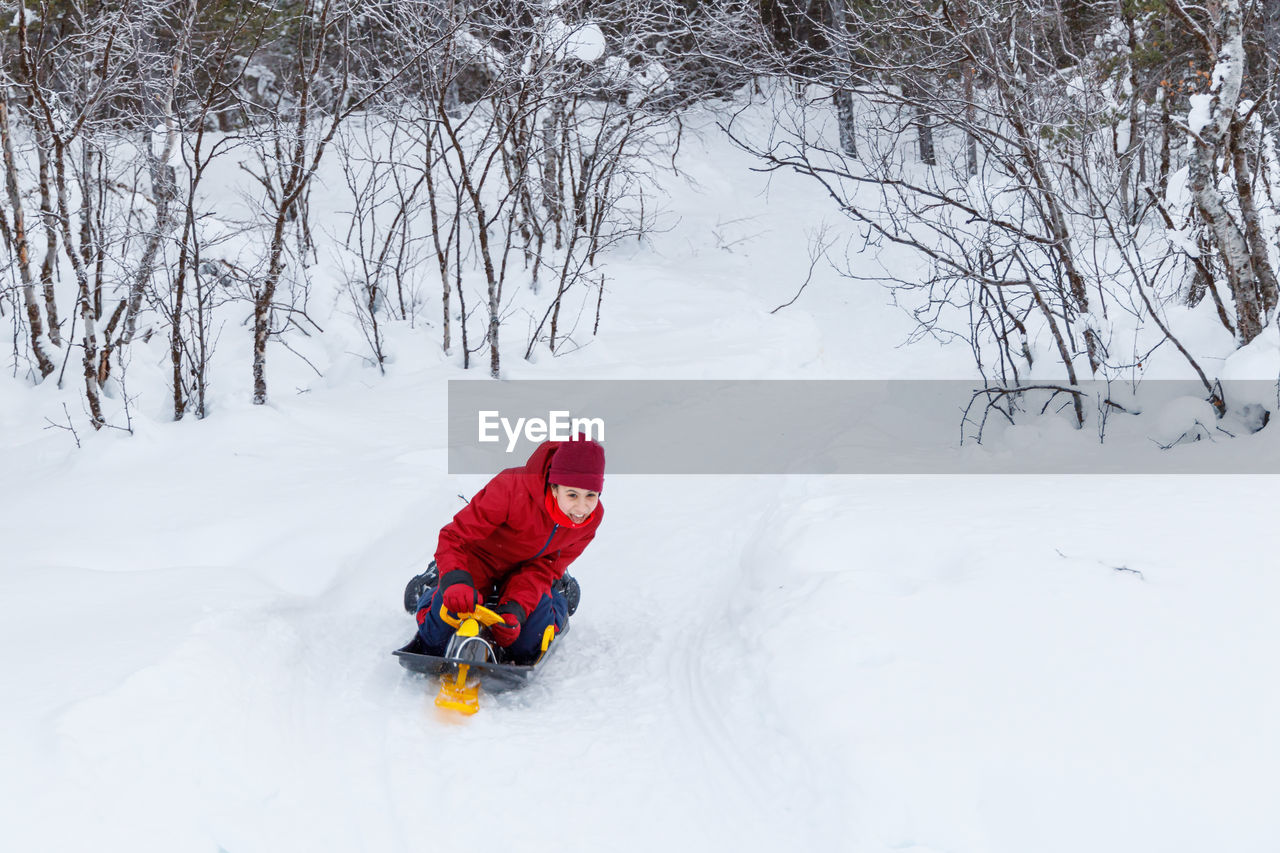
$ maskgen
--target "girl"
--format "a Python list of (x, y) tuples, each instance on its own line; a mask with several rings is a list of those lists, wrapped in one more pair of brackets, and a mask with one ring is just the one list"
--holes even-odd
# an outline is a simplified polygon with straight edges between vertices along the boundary
[(543, 634), (549, 624), (559, 633), (567, 627), (570, 605), (559, 583), (568, 567), (592, 540), (604, 514), (598, 498), (603, 486), (604, 448), (580, 435), (570, 442), (543, 442), (523, 466), (500, 471), (441, 531), (435, 556), (438, 584), (431, 569), (411, 581), (406, 592), (406, 605), (416, 597), (416, 618), (426, 654), (441, 655), (455, 630), (439, 616), (442, 605), (454, 614), (472, 612), (476, 606), (496, 597), (494, 609), (505, 621), (490, 628), (493, 639), (515, 663), (532, 663), (540, 654)]

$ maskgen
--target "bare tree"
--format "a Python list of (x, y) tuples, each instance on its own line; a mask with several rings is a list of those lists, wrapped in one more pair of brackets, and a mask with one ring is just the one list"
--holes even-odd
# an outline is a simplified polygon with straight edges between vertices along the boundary
[[(267, 402), (267, 344), (291, 345), (285, 330), (317, 331), (307, 316), (309, 268), (330, 232), (314, 233), (309, 198), (318, 181), (342, 171), (351, 203), (346, 255), (349, 293), (376, 364), (386, 361), (387, 323), (418, 323), (423, 281), (440, 276), (441, 344), (448, 353), (460, 339), (463, 365), (486, 350), (488, 373), (500, 375), (504, 327), (526, 321), (528, 359), (543, 345), (553, 354), (584, 344), (580, 321), (594, 303), (597, 329), (606, 279), (599, 262), (611, 244), (644, 234), (652, 212), (648, 183), (680, 146), (679, 109), (703, 96), (725, 96), (755, 73), (743, 64), (752, 47), (738, 32), (754, 13), (749, 0), (683, 5), (664, 0), (437, 2), (433, 0), (304, 0), (289, 4), (232, 4), (166, 0), (145, 4), (46, 1), (18, 4), (0, 72), (0, 144), (6, 181), (0, 235), (12, 261), (0, 308), (13, 310), (15, 368), (24, 359), (47, 377), (78, 348), (89, 420), (98, 429), (122, 414), (130, 427), (125, 369), (158, 338), (167, 343), (174, 419), (207, 415), (212, 357), (220, 330), (251, 304), (254, 403)], [(218, 199), (247, 187), (250, 212)], [(58, 294), (74, 295), (74, 312), (58, 311)], [(250, 179), (227, 183), (240, 165)]]
[[(1248, 124), (1236, 117), (1246, 64), (1243, 33), (1242, 8), (1240, 0), (1225, 0), (1218, 6), (1218, 19), (1207, 29), (1193, 19), (1178, 0), (1171, 0), (1171, 6), (1201, 43), (1213, 68), (1209, 91), (1194, 96), (1186, 128), (1193, 141), (1190, 165), (1191, 188), (1198, 208), (1220, 252), (1236, 308), (1239, 340), (1244, 345), (1259, 335), (1278, 299), (1276, 278), (1267, 256), (1267, 245), (1254, 204), (1248, 164), (1243, 156), (1243, 136)], [(1234, 165), (1242, 226), (1233, 214), (1218, 183), (1217, 160), (1223, 154)]]
[(48, 377), (56, 368), (46, 350), (44, 339), (44, 325), (35, 291), (35, 282), (31, 272), (29, 258), (28, 235), (17, 162), (14, 150), (13, 135), (9, 114), (8, 86), (0, 83), (0, 144), (2, 148), (6, 189), (12, 218), (11, 237), (16, 264), (21, 282), (31, 346), (41, 377)]
[[(1214, 383), (1162, 314), (1176, 257), (1189, 257), (1165, 237), (1167, 227), (1182, 228), (1158, 193), (1172, 168), (1169, 138), (1151, 148), (1142, 93), (1155, 90), (1137, 71), (1146, 24), (1126, 8), (1090, 21), (1069, 21), (1054, 4), (987, 0), (935, 5), (906, 1), (874, 7), (846, 6), (846, 19), (831, 26), (813, 21), (831, 46), (813, 50), (804, 62), (776, 55), (768, 66), (785, 70), (791, 88), (807, 91), (813, 100), (779, 100), (775, 124), (766, 136), (734, 119), (726, 124), (738, 142), (761, 157), (768, 168), (792, 169), (814, 178), (870, 240), (910, 247), (928, 266), (927, 276), (847, 274), (884, 280), (910, 297), (922, 334), (951, 335), (969, 341), (979, 370), (1003, 405), (1014, 400), (1032, 370), (1044, 371), (1034, 342), (1045, 341), (1060, 364), (1068, 388), (1077, 388), (1084, 378), (1138, 370), (1143, 358), (1118, 352), (1112, 331), (1121, 311), (1136, 327), (1153, 326), (1156, 345), (1166, 341), (1184, 356), (1222, 412)], [(859, 81), (858, 158), (849, 157), (840, 110), (826, 122), (825, 94), (847, 88), (850, 76)], [(1253, 192), (1237, 180), (1240, 210), (1247, 210)], [(1085, 422), (1080, 393), (1069, 393), (1078, 424)], [(1147, 149), (1163, 150), (1160, 168), (1147, 168)]]
[(174, 420), (181, 420), (190, 409), (198, 419), (207, 416), (211, 361), (218, 333), (213, 310), (233, 297), (250, 275), (222, 256), (219, 244), (239, 233), (219, 220), (213, 237), (206, 233), (205, 221), (217, 215), (204, 196), (206, 179), (214, 163), (230, 160), (245, 143), (240, 133), (216, 131), (230, 111), (247, 113), (252, 107), (242, 103), (250, 61), (260, 48), (270, 17), (251, 10), (243, 10), (218, 28), (211, 28), (212, 36), (196, 44), (189, 36), (178, 42), (173, 66), (186, 69), (179, 82), (174, 113), (176, 130), (166, 126), (164, 148), (182, 167), (176, 170), (168, 159), (150, 166), (172, 169), (179, 190), (172, 204), (181, 223), (175, 241), (176, 263), (165, 277), (169, 286), (154, 295), (153, 304), (168, 323)]
[(422, 239), (414, 236), (417, 218), (425, 206), (430, 166), (402, 162), (402, 153), (413, 144), (404, 130), (412, 126), (393, 114), (370, 113), (338, 137), (342, 169), (353, 206), (344, 242), (355, 264), (345, 272), (348, 290), (361, 327), (380, 371), (386, 361), (380, 316), (403, 320), (414, 318), (421, 298), (414, 280), (422, 259), (417, 247)]
[[(103, 315), (103, 280), (102, 209), (99, 203), (106, 188), (100, 149), (87, 137), (101, 123), (112, 100), (123, 95), (126, 85), (123, 71), (125, 52), (116, 50), (118, 41), (124, 41), (133, 7), (127, 3), (97, 15), (82, 14), (72, 17), (80, 26), (65, 33), (52, 33), (45, 27), (32, 35), (24, 7), (16, 20), (19, 81), (30, 101), (37, 137), (48, 143), (56, 206), (49, 216), (57, 222), (64, 254), (74, 273), (78, 293), (77, 312), (82, 330), (81, 346), (86, 399), (93, 427), (105, 426), (100, 390), (108, 369), (99, 323)], [(79, 201), (73, 208), (72, 183), (79, 184)], [(81, 223), (78, 236), (72, 232), (73, 219)]]
[[(656, 19), (672, 10), (660, 4), (598, 5), (589, 10), (564, 4), (553, 7), (529, 7), (518, 25), (487, 10), (454, 7), (452, 53), (438, 65), (455, 73), (424, 73), (432, 100), (424, 115), (439, 131), (421, 135), (440, 144), (438, 151), (422, 160), (436, 163), (461, 192), (466, 209), (454, 204), (451, 231), (456, 239), (463, 214), (485, 285), (486, 333), (490, 375), (498, 377), (501, 367), (500, 331), (508, 302), (506, 286), (518, 266), (521, 280), (536, 297), (545, 274), (555, 276), (556, 290), (535, 326), (525, 354), (530, 358), (537, 340), (545, 339), (554, 353), (562, 331), (561, 314), (565, 294), (578, 283), (594, 282), (593, 266), (601, 249), (618, 238), (644, 230), (642, 164), (657, 158), (648, 146), (654, 129), (670, 120), (660, 103), (670, 90), (667, 70), (656, 60), (610, 55), (606, 32), (629, 31), (639, 40), (663, 32)], [(454, 103), (447, 98), (466, 69), (479, 83), (475, 97)], [(438, 234), (444, 194), (436, 192), (434, 176), (428, 190)], [(438, 251), (446, 293), (450, 285), (443, 253)], [(452, 263), (464, 260), (458, 251)]]

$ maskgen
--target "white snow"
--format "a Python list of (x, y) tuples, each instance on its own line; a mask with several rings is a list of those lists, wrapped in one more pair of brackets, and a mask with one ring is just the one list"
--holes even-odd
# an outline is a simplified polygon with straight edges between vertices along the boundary
[(1199, 135), (1212, 119), (1212, 108), (1214, 96), (1211, 92), (1192, 94), (1188, 99), (1190, 107), (1187, 119), (1188, 128), (1193, 135)]
[(1169, 228), (1165, 229), (1165, 237), (1171, 245), (1191, 258), (1200, 258), (1200, 250), (1196, 238), (1195, 230), (1191, 225), (1180, 229)]
[[(397, 355), (384, 378), (339, 343), (312, 354), (326, 367), (323, 381), (298, 360), (273, 352), (271, 406), (249, 406), (246, 331), (228, 329), (218, 346), (243, 369), (219, 365), (211, 418), (169, 424), (161, 401), (134, 413), (135, 433), (71, 434), (48, 426), (76, 396), (0, 378), (0, 672), (0, 849), (54, 851), (399, 851), (494, 846), (523, 851), (836, 850), (863, 853), (1169, 853), (1277, 849), (1280, 685), (1272, 675), (1279, 638), (1275, 477), (1089, 476), (687, 477), (609, 476), (602, 534), (575, 566), (584, 600), (561, 649), (527, 690), (489, 697), (474, 719), (443, 717), (433, 706), (434, 684), (403, 672), (390, 653), (414, 631), (399, 603), (404, 582), (431, 558), (438, 529), (486, 479), (446, 473), (446, 380), (463, 376), (458, 360), (438, 354), (434, 331), (389, 325), (387, 346)], [(788, 174), (760, 175), (705, 122), (690, 121), (678, 178), (666, 177), (666, 227), (612, 253), (599, 337), (569, 357), (508, 363), (509, 378), (930, 378), (971, 375), (968, 347), (931, 342), (899, 349), (913, 325), (880, 288), (820, 269), (793, 306), (771, 315), (807, 278), (809, 233), (824, 222), (847, 229), (816, 188)], [(1053, 419), (1007, 431), (1011, 446), (1080, 438)], [(137, 358), (132, 381), (163, 383), (163, 340)], [(1274, 373), (1276, 342), (1271, 335), (1249, 355)], [(865, 269), (910, 262), (891, 247)], [(1175, 404), (1163, 420), (1184, 425), (1190, 405)], [(1242, 454), (1274, 444), (1264, 430)]]
[(639, 97), (647, 97), (651, 95), (668, 91), (671, 85), (670, 74), (662, 64), (656, 60), (652, 60), (643, 64), (637, 69), (633, 69), (629, 77), (632, 92), (629, 98), (629, 102)]
[(549, 41), (553, 44), (558, 58), (562, 60), (572, 57), (588, 64), (595, 62), (605, 53), (606, 41), (603, 32), (598, 25), (589, 22), (574, 26), (557, 17), (552, 16), (546, 27)]
[(1156, 413), (1149, 428), (1151, 439), (1164, 446), (1211, 438), (1217, 422), (1217, 417), (1212, 405), (1202, 397), (1182, 396), (1168, 402)]
[(171, 165), (178, 160), (180, 147), (175, 134), (175, 144), (170, 148), (166, 158), (166, 150), (170, 136), (170, 128), (163, 122), (154, 126), (151, 135), (151, 152), (153, 157), (162, 160), (162, 164)]
[(23, 6), (19, 6), (15, 8), (13, 17), (9, 24), (10, 29), (19, 27), (19, 15), (22, 15), (22, 19), (28, 26), (35, 23), (39, 22), (41, 19), (37, 11)]

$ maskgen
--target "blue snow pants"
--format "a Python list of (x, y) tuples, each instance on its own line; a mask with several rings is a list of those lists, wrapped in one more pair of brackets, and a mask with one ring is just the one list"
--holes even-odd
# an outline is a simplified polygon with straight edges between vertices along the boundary
[[(521, 664), (531, 664), (541, 655), (541, 640), (547, 626), (554, 624), (559, 634), (568, 625), (568, 602), (557, 590), (543, 596), (533, 611), (527, 617), (517, 638), (505, 651), (511, 661)], [(427, 654), (442, 655), (456, 629), (440, 618), (441, 597), (439, 588), (428, 588), (419, 602), (417, 614), (418, 631)]]

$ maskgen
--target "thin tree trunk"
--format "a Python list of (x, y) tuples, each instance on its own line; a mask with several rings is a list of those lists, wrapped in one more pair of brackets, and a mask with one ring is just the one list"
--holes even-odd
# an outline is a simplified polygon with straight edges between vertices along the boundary
[[(966, 171), (967, 176), (971, 178), (978, 174), (977, 137), (975, 131), (977, 119), (977, 106), (975, 100), (975, 69), (973, 57), (966, 51), (961, 70), (964, 104)], [(956, 28), (961, 35), (966, 35), (968, 28), (968, 0), (962, 0), (956, 6)]]
[[(267, 274), (254, 299), (253, 404), (264, 405), (267, 401), (267, 387), (265, 370), (266, 350), (275, 295), (284, 267), (284, 251), (287, 225), (295, 216), (301, 220), (298, 224), (299, 254), (304, 257), (312, 248), (308, 222), (307, 196), (311, 180), (319, 166), (325, 150), (336, 134), (342, 118), (341, 112), (328, 119), (328, 128), (311, 153), (307, 152), (307, 129), (313, 114), (313, 87), (320, 78), (321, 63), (327, 49), (331, 47), (331, 4), (326, 0), (317, 9), (309, 7), (311, 33), (299, 29), (297, 49), (314, 51), (304, 71), (299, 59), (301, 75), (294, 83), (297, 100), (297, 114), (288, 141), (291, 145), (280, 180), (279, 195), (276, 200)], [(339, 83), (344, 94), (349, 80), (344, 75)], [(277, 151), (281, 150), (283, 142), (277, 137)], [(316, 40), (311, 44), (304, 42), (308, 37)]]
[(1252, 266), (1258, 281), (1259, 295), (1264, 317), (1269, 317), (1276, 306), (1280, 293), (1275, 274), (1271, 267), (1261, 219), (1255, 203), (1252, 177), (1253, 171), (1248, 161), (1246, 138), (1248, 131), (1246, 124), (1237, 117), (1233, 121), (1231, 137), (1231, 149), (1237, 195)]
[(1128, 221), (1133, 225), (1137, 211), (1137, 195), (1134, 175), (1143, 138), (1141, 134), (1138, 89), (1140, 83), (1135, 57), (1139, 48), (1135, 25), (1128, 4), (1121, 4), (1127, 32), (1129, 52), (1127, 86), (1127, 115), (1124, 121), (1126, 128), (1126, 139), (1117, 138), (1116, 153), (1120, 168), (1120, 197), (1121, 209)]
[(433, 158), (434, 151), (429, 149), (425, 158), (425, 172), (428, 191), (429, 210), (432, 232), (432, 239), (438, 263), (442, 286), (441, 306), (442, 310), (442, 350), (448, 355), (451, 347), (450, 287), (448, 264), (448, 240), (443, 245), (440, 239), (437, 196), (433, 174), (434, 165)]
[[(542, 182), (542, 195), (549, 223), (553, 223), (556, 232), (555, 241), (555, 250), (561, 249), (561, 227), (564, 213), (562, 172), (561, 167), (561, 152), (558, 129), (565, 121), (565, 104), (563, 98), (558, 97), (553, 102), (542, 124), (543, 167)], [(539, 258), (542, 250), (541, 243), (543, 237), (540, 233)]]
[[(211, 355), (209, 339), (210, 299), (210, 288), (205, 285), (201, 265), (201, 245), (193, 214), (195, 193), (195, 187), (199, 180), (199, 171), (188, 192), (187, 210), (186, 214), (190, 228), (188, 241), (184, 248), (190, 255), (190, 268), (193, 280), (195, 301), (194, 311), (195, 351), (191, 366), (197, 419), (204, 419), (207, 414), (207, 404), (208, 368)], [(195, 161), (199, 163), (199, 153), (202, 140), (198, 139), (195, 146)]]
[[(1074, 308), (1081, 314), (1088, 315), (1091, 310), (1085, 281), (1076, 263), (1073, 240), (1053, 182), (1041, 161), (1033, 139), (1020, 116), (1010, 112), (1010, 123), (1017, 132), (1020, 143), (1020, 153), (1028, 173), (1037, 191), (1041, 216), (1053, 240), (1052, 251), (1057, 258), (1065, 274)], [(1100, 345), (1093, 327), (1087, 326), (1084, 332), (1087, 356), (1092, 374), (1096, 374), (1101, 364)]]
[(49, 142), (39, 130), (37, 121), (32, 123), (36, 128), (37, 142), (38, 180), (39, 184), (41, 217), (46, 239), (45, 255), (41, 265), (40, 278), (43, 289), (50, 341), (56, 346), (62, 346), (59, 317), (54, 286), (54, 277), (57, 255), (57, 229), (51, 194), (48, 155)]
[[(461, 182), (471, 204), (477, 227), (477, 237), (487, 284), (488, 310), (487, 338), (490, 346), (490, 375), (494, 378), (500, 378), (499, 330), (500, 324), (500, 287), (489, 241), (489, 223), (483, 202), (471, 176), (464, 153), (464, 145), (458, 137), (456, 129), (446, 116), (442, 124), (459, 159), (459, 169)], [(457, 261), (461, 266), (461, 253)], [(512, 238), (508, 232), (508, 241)]]
[[(166, 126), (165, 145), (157, 157), (152, 151), (151, 129), (144, 131), (154, 204), (156, 208), (152, 232), (148, 236), (138, 269), (130, 288), (121, 342), (127, 344), (132, 340), (145, 291), (153, 275), (162, 242), (173, 228), (174, 223), (173, 206), (177, 193), (175, 170), (170, 162), (176, 148), (178, 135), (170, 98), (164, 109), (163, 119)], [(173, 79), (175, 86), (180, 70), (180, 60), (174, 60)]]
[(976, 123), (976, 105), (974, 101), (974, 80), (975, 74), (972, 61), (967, 60), (964, 65), (963, 73), (965, 92), (966, 134), (966, 166), (968, 177), (975, 177), (978, 173), (977, 137), (972, 129)]
[(472, 191), (471, 199), (478, 225), (478, 238), (487, 284), (488, 306), (488, 329), (487, 336), (490, 349), (490, 376), (495, 379), (500, 377), (500, 361), (499, 342), (500, 318), (499, 314), (500, 302), (499, 287), (489, 245), (488, 225), (483, 205), (478, 195)]
[[(82, 140), (79, 179), (81, 187), (81, 203), (79, 209), (80, 229), (79, 253), (86, 270), (95, 267), (94, 250), (95, 241), (93, 226), (94, 222), (95, 198), (92, 189), (94, 183), (92, 174), (94, 155), (91, 147), (87, 140)], [(97, 277), (92, 288), (94, 317), (100, 320), (104, 314), (102, 283), (101, 277)]]
[(28, 241), (20, 188), (17, 177), (17, 166), (13, 147), (9, 113), (8, 92), (0, 85), (0, 144), (3, 150), (6, 188), (13, 213), (13, 237), (16, 248), (17, 259), (31, 341), (32, 350), (42, 377), (48, 377), (55, 369), (55, 365), (46, 352), (42, 341), (43, 327), (33, 278), (30, 271)]
[(67, 189), (64, 143), (51, 133), (54, 144), (53, 157), (57, 202), (64, 252), (71, 264), (76, 278), (79, 293), (78, 306), (80, 317), (84, 327), (82, 335), (84, 377), (87, 401), (90, 409), (91, 423), (98, 430), (106, 424), (101, 407), (98, 367), (99, 339), (97, 330), (98, 310), (90, 284), (87, 270), (74, 244), (70, 228), (71, 217)]
[(858, 159), (853, 92), (847, 87), (851, 81), (847, 79), (852, 73), (852, 65), (848, 42), (849, 36), (847, 24), (847, 0), (828, 0), (832, 23), (832, 51), (835, 62), (835, 86), (834, 101), (836, 106), (840, 149), (847, 157)]
[(462, 282), (462, 239), (461, 216), (462, 200), (460, 191), (455, 194), (455, 221), (454, 225), (455, 257), (455, 286), (460, 308), (461, 343), (463, 352), (463, 364), (464, 370), (469, 369), (470, 363), (470, 349), (468, 344), (467, 323), (467, 315), (465, 305), (465, 295)]
[(1209, 97), (1207, 121), (1200, 127), (1192, 126), (1193, 139), (1189, 170), (1191, 190), (1197, 206), (1211, 233), (1223, 260), (1236, 309), (1238, 338), (1242, 345), (1250, 342), (1261, 332), (1264, 322), (1259, 283), (1246, 237), (1231, 215), (1218, 185), (1217, 156), (1224, 148), (1229, 129), (1238, 101), (1243, 78), (1244, 49), (1238, 0), (1226, 0), (1222, 5), (1222, 47), (1217, 56), (1214, 77), (1218, 81), (1216, 89)]
[[(1037, 287), (1029, 281), (1029, 285), (1036, 304), (1040, 309), (1049, 327), (1062, 361), (1067, 372), (1070, 385), (1074, 387), (1079, 385), (1070, 350), (1060, 330), (1056, 319)], [(1072, 395), (1077, 423), (1077, 428), (1083, 427), (1084, 415), (1079, 395)]]
[(1157, 95), (1161, 111), (1161, 130), (1159, 164), (1157, 183), (1157, 190), (1159, 198), (1163, 201), (1167, 193), (1170, 165), (1172, 126), (1172, 119), (1167, 91), (1161, 86)]
[(283, 255), (287, 209), (282, 206), (277, 212), (272, 235), (267, 274), (255, 297), (254, 306), (254, 333), (252, 374), (253, 378), (253, 404), (262, 405), (267, 402), (267, 386), (265, 368), (267, 345), (270, 333), (270, 322), (275, 293), (284, 268)]
[[(84, 325), (82, 336), (82, 363), (84, 371), (86, 398), (90, 411), (90, 422), (96, 431), (106, 424), (102, 411), (97, 367), (98, 349), (98, 334), (96, 326), (100, 305), (95, 305), (85, 264), (75, 247), (71, 232), (71, 212), (68, 199), (66, 170), (67, 140), (56, 131), (55, 111), (46, 95), (36, 82), (31, 70), (24, 62), (23, 72), (30, 82), (30, 92), (40, 115), (36, 123), (43, 122), (42, 131), (52, 148), (57, 208), (57, 221), (60, 229), (64, 252), (71, 264), (78, 288), (77, 308)], [(16, 19), (18, 24), (19, 55), (26, 59), (28, 47), (25, 15), (19, 14)], [(85, 193), (90, 192), (86, 184)]]
[(187, 236), (193, 228), (192, 216), (188, 210), (182, 244), (179, 250), (178, 264), (174, 282), (174, 306), (171, 319), (170, 336), (170, 353), (173, 382), (174, 421), (179, 421), (184, 417), (186, 405), (186, 388), (183, 376), (183, 349), (182, 320), (184, 308), (185, 282), (188, 263)]
[(918, 104), (915, 109), (915, 120), (917, 127), (919, 151), (921, 162), (926, 165), (933, 166), (937, 165), (935, 150), (932, 120), (931, 116), (924, 106)]

